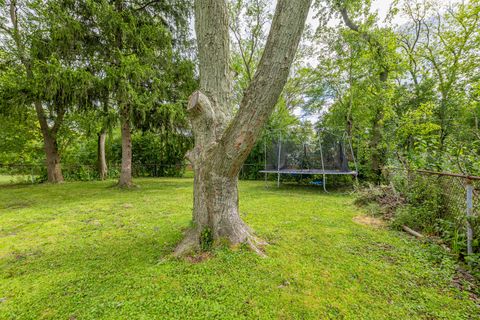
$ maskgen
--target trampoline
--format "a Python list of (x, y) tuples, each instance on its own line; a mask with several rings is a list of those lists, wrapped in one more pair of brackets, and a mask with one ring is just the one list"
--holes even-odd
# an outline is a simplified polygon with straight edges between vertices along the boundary
[[(327, 132), (319, 132), (316, 141), (310, 142), (302, 142), (280, 136), (268, 146), (265, 144), (265, 162), (264, 169), (259, 171), (265, 174), (265, 182), (267, 182), (267, 174), (277, 174), (277, 187), (279, 187), (281, 182), (281, 175), (322, 175), (322, 180), (321, 184), (327, 193), (326, 180), (327, 175), (349, 175), (356, 178), (358, 174), (357, 165), (350, 138), (346, 134), (340, 135)], [(353, 164), (355, 169), (351, 170), (349, 166)]]

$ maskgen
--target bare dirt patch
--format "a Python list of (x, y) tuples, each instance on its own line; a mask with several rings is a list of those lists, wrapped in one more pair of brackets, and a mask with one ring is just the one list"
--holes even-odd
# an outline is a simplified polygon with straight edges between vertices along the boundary
[(366, 215), (361, 215), (354, 217), (352, 220), (356, 223), (363, 225), (367, 225), (372, 227), (375, 228), (381, 228), (385, 227), (385, 221), (381, 219)]

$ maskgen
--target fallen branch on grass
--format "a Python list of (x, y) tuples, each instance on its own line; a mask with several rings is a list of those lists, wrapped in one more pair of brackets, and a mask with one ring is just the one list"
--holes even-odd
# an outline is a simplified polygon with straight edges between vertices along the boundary
[(404, 225), (402, 226), (403, 230), (412, 235), (418, 238), (422, 238), (425, 237), (421, 234), (415, 231)]

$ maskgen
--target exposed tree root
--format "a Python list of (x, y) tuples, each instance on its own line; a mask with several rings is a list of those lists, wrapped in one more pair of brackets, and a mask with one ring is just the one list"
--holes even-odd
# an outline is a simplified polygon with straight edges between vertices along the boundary
[(118, 182), (115, 186), (121, 189), (131, 189), (139, 187), (140, 186), (135, 184), (132, 182), (126, 183), (122, 183)]
[(256, 253), (260, 256), (265, 258), (266, 257), (267, 257), (263, 249), (268, 243), (253, 235), (249, 235), (249, 236), (246, 241), (250, 249)]
[(191, 228), (186, 232), (184, 237), (182, 241), (178, 244), (173, 253), (173, 256), (178, 258), (179, 257), (183, 257), (200, 250), (200, 234), (201, 234), (198, 228)]
[[(200, 251), (201, 249), (201, 233), (198, 228), (190, 228), (185, 234), (185, 236), (182, 241), (178, 244), (173, 253), (173, 257), (179, 258), (187, 256)], [(248, 248), (257, 254), (262, 257), (266, 257), (263, 249), (268, 243), (262, 240), (254, 235), (249, 231), (245, 231), (243, 235), (242, 240), (233, 240), (226, 238), (215, 239), (215, 243), (222, 243), (221, 239), (227, 239), (229, 244), (232, 246), (236, 246), (244, 244), (248, 246)], [(238, 239), (237, 237), (234, 238)]]

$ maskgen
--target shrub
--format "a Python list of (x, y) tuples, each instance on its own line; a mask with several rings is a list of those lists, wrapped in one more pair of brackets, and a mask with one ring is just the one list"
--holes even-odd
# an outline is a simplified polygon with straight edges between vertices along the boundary
[(393, 218), (397, 209), (405, 204), (405, 200), (401, 194), (395, 190), (394, 185), (383, 185), (377, 186), (370, 183), (367, 187), (357, 188), (356, 192), (357, 196), (355, 202), (357, 205), (365, 207), (373, 214), (378, 214), (389, 220)]

